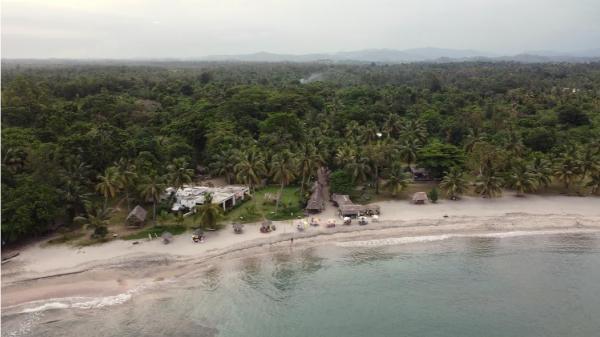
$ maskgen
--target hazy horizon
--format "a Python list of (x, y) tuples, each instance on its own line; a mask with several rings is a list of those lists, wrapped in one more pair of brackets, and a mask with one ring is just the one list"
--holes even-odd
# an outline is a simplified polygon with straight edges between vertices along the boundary
[(284, 54), (313, 54), (372, 49), (394, 49), (399, 50), (430, 47), (478, 51), (498, 55), (510, 55), (535, 51), (575, 52), (600, 48), (600, 1), (582, 0), (570, 2), (536, 0), (527, 2), (512, 0), (494, 1), (458, 0), (451, 3), (441, 0), (427, 0), (418, 2), (379, 0), (334, 1), (295, 0), (282, 3), (272, 0), (227, 0), (211, 2), (186, 0), (166, 1), (153, 0), (145, 1), (124, 0), (90, 1), (60, 0), (49, 3), (41, 0), (4, 0), (2, 4), (2, 58), (134, 59), (172, 58), (191, 59), (214, 55), (250, 54), (260, 52)]

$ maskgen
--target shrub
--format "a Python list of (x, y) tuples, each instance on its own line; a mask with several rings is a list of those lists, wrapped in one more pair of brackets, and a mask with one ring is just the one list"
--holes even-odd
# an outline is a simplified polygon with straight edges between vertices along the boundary
[(352, 177), (346, 172), (342, 170), (337, 170), (330, 175), (330, 192), (338, 194), (351, 194), (355, 187), (352, 181)]
[(439, 198), (438, 191), (436, 187), (433, 187), (429, 193), (428, 192), (428, 196), (432, 203), (436, 203), (437, 202)]

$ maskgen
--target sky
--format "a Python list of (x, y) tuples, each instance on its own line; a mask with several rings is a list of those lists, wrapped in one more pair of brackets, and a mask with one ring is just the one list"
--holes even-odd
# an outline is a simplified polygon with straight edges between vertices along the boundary
[(478, 50), (504, 55), (536, 50), (575, 51), (600, 48), (600, 0), (325, 0), (103, 0), (2, 0), (1, 26), (2, 58), (195, 58), (208, 55), (241, 54), (263, 51), (289, 54), (322, 53), (377, 48), (402, 49), (429, 47)]

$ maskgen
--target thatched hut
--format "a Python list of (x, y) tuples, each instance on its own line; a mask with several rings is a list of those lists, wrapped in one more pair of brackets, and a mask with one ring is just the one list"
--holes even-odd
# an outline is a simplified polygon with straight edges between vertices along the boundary
[(352, 204), (352, 202), (349, 196), (348, 195), (334, 194), (333, 194), (331, 198), (332, 202), (338, 207), (344, 204)]
[(428, 199), (427, 194), (424, 192), (416, 192), (413, 196), (412, 201), (413, 199), (413, 203), (418, 204), (425, 204)]
[(340, 216), (345, 217), (356, 217), (363, 213), (365, 209), (363, 205), (359, 205), (351, 203), (344, 203), (346, 204), (341, 204), (339, 207), (339, 212)]
[(147, 215), (147, 211), (142, 207), (138, 204), (128, 215), (126, 219), (126, 222), (127, 226), (132, 227), (140, 227), (144, 226), (146, 219)]

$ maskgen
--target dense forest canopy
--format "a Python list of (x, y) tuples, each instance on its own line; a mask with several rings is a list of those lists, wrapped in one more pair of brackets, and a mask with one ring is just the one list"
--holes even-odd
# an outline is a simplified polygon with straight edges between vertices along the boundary
[(156, 192), (168, 185), (180, 186), (189, 181), (196, 167), (205, 167), (214, 175), (225, 176), (228, 181), (247, 184), (254, 188), (264, 183), (300, 185), (304, 194), (320, 165), (328, 166), (345, 190), (361, 184), (381, 185), (394, 191), (406, 183), (405, 169), (411, 165), (427, 168), (451, 197), (459, 194), (465, 179), (472, 176), (481, 195), (492, 197), (504, 186), (524, 193), (558, 180), (568, 188), (589, 186), (592, 192), (598, 192), (600, 135), (600, 63), (570, 64), (464, 63), (383, 65), (376, 64), (276, 63), (222, 63), (148, 62), (144, 64), (30, 64), (10, 62), (2, 66), (2, 237), (6, 242), (49, 231), (58, 224), (73, 225), (77, 219), (99, 217), (96, 204), (124, 197), (129, 202), (158, 202)]

